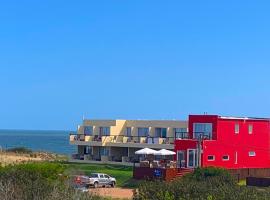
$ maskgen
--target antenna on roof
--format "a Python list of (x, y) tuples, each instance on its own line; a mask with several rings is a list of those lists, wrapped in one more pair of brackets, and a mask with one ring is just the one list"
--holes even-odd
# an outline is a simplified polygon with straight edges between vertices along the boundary
[(205, 112), (204, 111), (204, 115), (207, 115), (209, 113)]
[(85, 117), (83, 113), (82, 119), (85, 120)]

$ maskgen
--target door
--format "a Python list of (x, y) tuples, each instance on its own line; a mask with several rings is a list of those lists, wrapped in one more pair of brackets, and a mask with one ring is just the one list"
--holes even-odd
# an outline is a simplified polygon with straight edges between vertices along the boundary
[(106, 185), (106, 180), (103, 174), (100, 174), (99, 177), (99, 183), (102, 185)]
[(185, 151), (183, 150), (179, 150), (181, 151), (177, 151), (177, 162), (178, 168), (185, 168), (186, 166), (186, 162)]
[(190, 168), (194, 168), (198, 166), (197, 151), (196, 149), (188, 149), (187, 152), (188, 152), (187, 161), (187, 167)]

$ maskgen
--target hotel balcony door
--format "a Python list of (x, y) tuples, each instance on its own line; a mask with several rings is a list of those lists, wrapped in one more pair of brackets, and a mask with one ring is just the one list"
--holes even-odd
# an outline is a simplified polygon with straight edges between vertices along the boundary
[(187, 167), (190, 168), (196, 168), (198, 166), (197, 151), (196, 149), (188, 149), (187, 152)]
[(182, 150), (178, 151), (177, 152), (177, 167), (180, 168), (186, 168), (186, 151)]

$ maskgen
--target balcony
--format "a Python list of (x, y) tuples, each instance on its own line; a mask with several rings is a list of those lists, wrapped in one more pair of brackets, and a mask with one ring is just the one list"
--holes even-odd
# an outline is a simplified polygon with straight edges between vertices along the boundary
[(107, 156), (84, 154), (73, 154), (69, 159), (70, 162), (79, 163), (83, 163), (102, 164), (112, 164), (130, 166), (134, 166), (134, 164), (137, 166), (139, 166), (139, 160), (138, 156), (132, 156), (128, 157), (126, 156), (122, 156), (122, 159), (120, 159), (115, 156)]
[(149, 137), (131, 136), (118, 135), (112, 136), (113, 135), (107, 136), (100, 136), (96, 135), (92, 136), (87, 135), (71, 134), (70, 135), (70, 144), (79, 145), (88, 145), (86, 144), (93, 146), (110, 146), (129, 147), (142, 148), (146, 147), (153, 148), (164, 148), (173, 149), (173, 145), (174, 143), (175, 137), (168, 137), (164, 138), (158, 137), (153, 137), (147, 136)]

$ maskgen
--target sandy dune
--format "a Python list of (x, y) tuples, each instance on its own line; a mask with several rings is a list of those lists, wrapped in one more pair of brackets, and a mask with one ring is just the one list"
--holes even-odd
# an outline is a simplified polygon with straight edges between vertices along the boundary
[(133, 190), (131, 189), (114, 188), (113, 188), (90, 188), (90, 192), (92, 192), (94, 194), (99, 195), (105, 197), (119, 198), (124, 199), (132, 199), (133, 195)]

